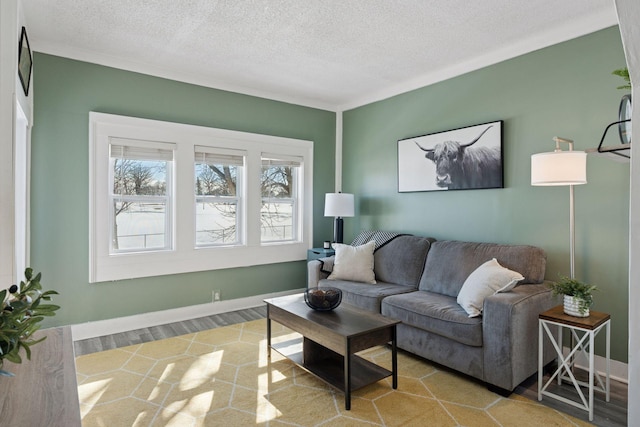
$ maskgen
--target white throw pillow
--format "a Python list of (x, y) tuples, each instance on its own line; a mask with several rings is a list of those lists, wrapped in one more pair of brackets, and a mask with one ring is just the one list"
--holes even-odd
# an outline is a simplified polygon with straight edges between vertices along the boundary
[(371, 241), (361, 246), (354, 246), (343, 244), (334, 243), (335, 254), (335, 258), (332, 272), (327, 279), (331, 280), (347, 280), (375, 284), (375, 275), (373, 270), (374, 264), (374, 258), (373, 254), (375, 247), (375, 242)]
[(457, 298), (457, 303), (468, 313), (469, 317), (476, 317), (482, 314), (483, 304), (486, 297), (497, 293), (509, 291), (514, 288), (518, 281), (525, 279), (521, 274), (503, 267), (494, 258), (484, 263), (471, 273), (465, 281)]

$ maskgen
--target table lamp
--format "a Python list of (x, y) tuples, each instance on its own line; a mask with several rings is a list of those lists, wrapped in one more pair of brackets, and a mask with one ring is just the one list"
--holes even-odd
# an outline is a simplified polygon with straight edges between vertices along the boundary
[(343, 217), (354, 217), (354, 194), (343, 193), (339, 192), (340, 193), (327, 193), (325, 196), (325, 205), (324, 216), (327, 217), (331, 216), (335, 217), (334, 228), (334, 243), (343, 243)]

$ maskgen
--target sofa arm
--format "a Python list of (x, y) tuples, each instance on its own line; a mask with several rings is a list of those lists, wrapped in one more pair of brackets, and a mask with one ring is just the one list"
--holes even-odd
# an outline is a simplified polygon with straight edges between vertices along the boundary
[(329, 276), (329, 273), (323, 271), (323, 266), (325, 262), (333, 264), (334, 256), (331, 257), (318, 259), (309, 261), (307, 265), (308, 267), (308, 288), (317, 287), (320, 280), (325, 279)]
[[(550, 289), (546, 284), (530, 284), (518, 286), (510, 292), (495, 294), (485, 299), (483, 310), (483, 322), (484, 376), (486, 382), (510, 391), (538, 370), (538, 315), (543, 312), (559, 304), (559, 299), (553, 296)], [(544, 365), (551, 361), (555, 355), (552, 346), (545, 344)]]

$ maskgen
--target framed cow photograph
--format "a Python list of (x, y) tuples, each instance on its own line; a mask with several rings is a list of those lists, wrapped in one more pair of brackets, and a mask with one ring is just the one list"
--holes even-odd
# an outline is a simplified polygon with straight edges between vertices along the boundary
[(502, 148), (503, 121), (497, 121), (398, 140), (398, 192), (406, 192), (503, 188), (503, 171)]

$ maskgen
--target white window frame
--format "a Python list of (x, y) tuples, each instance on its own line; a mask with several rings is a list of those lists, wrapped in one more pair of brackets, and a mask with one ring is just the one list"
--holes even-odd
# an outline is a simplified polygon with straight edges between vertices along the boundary
[(282, 155), (283, 154), (269, 153), (262, 152), (261, 159), (264, 167), (265, 158), (275, 158), (277, 163), (289, 163), (293, 166), (295, 165), (298, 169), (295, 173), (293, 193), (293, 197), (287, 198), (278, 198), (262, 197), (260, 202), (277, 203), (285, 203), (289, 202), (292, 206), (293, 221), (292, 224), (292, 239), (274, 240), (264, 241), (263, 244), (277, 244), (279, 243), (297, 239), (300, 232), (300, 219), (304, 213), (300, 207), (299, 200), (303, 195), (300, 184), (300, 173), (303, 169), (304, 165), (304, 159), (299, 157)]
[[(194, 231), (194, 244), (197, 248), (201, 248), (225, 246), (238, 246), (245, 242), (242, 224), (244, 213), (244, 175), (247, 152), (243, 150), (231, 150), (218, 147), (210, 147), (196, 146), (195, 151), (196, 157), (193, 164), (205, 164), (199, 161), (196, 154), (201, 153), (243, 158), (241, 164), (235, 165), (241, 167), (236, 177), (236, 189), (237, 191), (235, 196), (222, 196), (200, 195), (194, 194), (194, 206), (200, 199), (203, 203), (212, 202), (218, 202), (223, 203), (231, 201), (235, 203), (236, 209), (236, 241), (233, 243), (197, 244), (197, 231)], [(195, 185), (195, 172), (194, 174), (194, 187)], [(194, 219), (194, 227), (195, 225), (195, 217)]]
[[(312, 232), (313, 142), (302, 140), (130, 117), (90, 112), (89, 119), (89, 167), (90, 171), (89, 194), (90, 209), (89, 228), (89, 283), (191, 272), (304, 260), (313, 240)], [(109, 138), (118, 138), (171, 143), (175, 145), (172, 219), (173, 223), (172, 250), (110, 254), (109, 195)], [(246, 151), (242, 180), (244, 184), (242, 191), (243, 206), (240, 220), (241, 235), (239, 245), (195, 247), (195, 200), (194, 183), (195, 169), (194, 154), (196, 145)], [(260, 190), (261, 156), (263, 152), (302, 158), (301, 175), (302, 186), (299, 190), (299, 233), (296, 241), (261, 243), (260, 222), (261, 195)]]
[[(110, 243), (115, 239), (113, 224), (115, 224), (114, 211), (113, 207), (116, 201), (141, 202), (146, 202), (155, 200), (163, 202), (165, 207), (164, 247), (152, 248), (126, 249), (114, 249), (112, 244), (110, 244), (110, 255), (138, 252), (152, 252), (173, 249), (173, 223), (172, 219), (173, 213), (173, 194), (174, 190), (173, 181), (173, 166), (175, 154), (175, 144), (160, 143), (153, 141), (141, 141), (118, 138), (109, 138), (110, 149), (109, 172), (109, 203), (110, 213), (109, 217), (110, 227)], [(122, 195), (113, 193), (114, 179), (114, 160), (121, 157), (111, 155), (111, 146), (135, 147), (145, 149), (161, 150), (173, 153), (170, 160), (167, 158), (166, 172), (166, 192), (164, 196), (134, 195)]]

